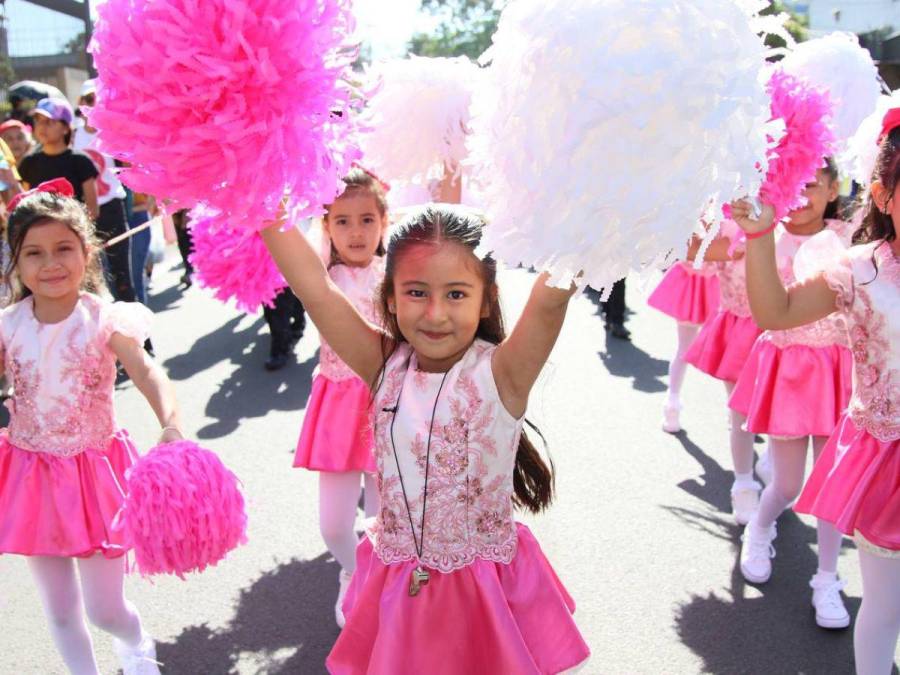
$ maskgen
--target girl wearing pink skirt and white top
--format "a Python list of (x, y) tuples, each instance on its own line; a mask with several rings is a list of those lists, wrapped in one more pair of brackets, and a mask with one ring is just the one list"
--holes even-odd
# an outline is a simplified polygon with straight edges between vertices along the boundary
[[(843, 316), (833, 314), (814, 323), (787, 330), (768, 330), (757, 340), (730, 400), (730, 406), (745, 416), (747, 431), (770, 435), (770, 453), (774, 466), (773, 479), (762, 493), (759, 510), (745, 529), (740, 567), (744, 578), (753, 583), (765, 583), (771, 575), (776, 518), (797, 498), (803, 485), (808, 445), (812, 444), (814, 458), (818, 458), (848, 405), (852, 388), (852, 360)], [(808, 245), (812, 236), (826, 229), (836, 235), (845, 246), (850, 246), (850, 223), (825, 218), (826, 209), (836, 207), (838, 192), (837, 171), (830, 162), (805, 189), (807, 205), (791, 213), (787, 222), (776, 230), (776, 256), (780, 278), (785, 285), (795, 283), (795, 256)], [(811, 581), (817, 624), (824, 628), (846, 628), (851, 621), (839, 594), (844, 584), (837, 577), (837, 565), (842, 535), (831, 523), (823, 520), (818, 523), (818, 571)]]
[[(370, 414), (371, 395), (369, 387), (338, 356), (323, 336), (321, 340), (319, 369), (314, 378), (293, 465), (319, 472), (320, 531), (329, 550), (340, 565), (338, 598), (335, 607), (335, 621), (343, 628), (344, 617), (341, 607), (356, 564), (357, 537), (355, 523), (362, 482), (365, 486), (364, 499), (366, 517), (374, 516), (377, 511), (378, 498), (374, 480), (375, 465)], [(366, 320), (376, 325), (381, 323), (374, 301), (384, 275), (383, 239), (388, 220), (384, 187), (374, 175), (356, 166), (344, 179), (345, 191), (327, 209), (323, 224), (323, 252), (331, 281), (343, 293)]]
[(262, 235), (289, 282), (334, 350), (374, 389), (375, 449), (382, 506), (375, 525), (357, 549), (357, 567), (344, 606), (347, 622), (326, 663), (330, 673), (560, 673), (583, 663), (590, 653), (573, 620), (574, 605), (531, 533), (512, 518), (515, 505), (539, 512), (552, 497), (552, 473), (522, 432), (528, 395), (557, 338), (573, 289), (548, 288), (546, 275), (539, 276), (520, 319), (509, 337), (505, 336), (496, 283), (496, 263), (488, 256), (475, 255), (484, 222), (463, 208), (431, 204), (412, 212), (392, 234), (387, 250), (385, 280), (379, 303), (386, 317), (386, 332), (367, 322), (331, 283), (309, 244), (296, 229), (268, 228)]
[(837, 311), (845, 319), (854, 363), (853, 390), (849, 409), (829, 439), (794, 509), (829, 522), (856, 541), (862, 571), (863, 597), (854, 632), (856, 668), (859, 675), (886, 675), (891, 671), (900, 628), (900, 404), (900, 242), (897, 238), (900, 212), (900, 108), (887, 113), (862, 227), (854, 234), (854, 246), (845, 250), (832, 232), (826, 230), (805, 244), (794, 264), (800, 282), (785, 290), (778, 275), (772, 234), (772, 210), (766, 206), (759, 221), (751, 218), (748, 202), (734, 203), (734, 216), (749, 235), (747, 262), (750, 299), (755, 318), (766, 329), (788, 329), (817, 321)]

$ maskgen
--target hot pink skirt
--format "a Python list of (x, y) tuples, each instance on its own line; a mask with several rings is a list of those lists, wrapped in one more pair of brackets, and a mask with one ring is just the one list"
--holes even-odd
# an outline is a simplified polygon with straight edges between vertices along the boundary
[(666, 273), (660, 282), (648, 298), (647, 304), (681, 322), (701, 324), (717, 311), (719, 304), (719, 282), (717, 276), (701, 274), (693, 271), (683, 263), (676, 263)]
[(693, 365), (700, 370), (718, 379), (730, 382), (737, 381), (746, 363), (754, 343), (761, 332), (751, 317), (739, 317), (730, 312), (720, 309), (713, 317), (706, 321), (685, 356), (685, 361)]
[(339, 472), (360, 471), (375, 472), (376, 468), (373, 452), (374, 441), (371, 425), (371, 396), (369, 387), (357, 377), (335, 382), (320, 374), (314, 379), (294, 460), (293, 466), (316, 471)]
[(518, 524), (518, 551), (509, 565), (479, 560), (448, 575), (432, 571), (430, 580), (415, 598), (408, 595), (411, 571), (417, 566), (414, 560), (385, 566), (376, 556), (371, 542), (364, 537), (357, 550), (357, 566), (343, 606), (347, 622), (325, 663), (330, 673), (339, 675), (372, 673), (448, 675), (462, 673), (547, 674), (563, 672), (585, 661), (591, 653), (573, 621), (574, 603), (526, 526)]
[(747, 431), (784, 437), (817, 436), (831, 436), (848, 404), (852, 390), (852, 353), (844, 346), (813, 347), (798, 344), (780, 348), (767, 339), (758, 339), (754, 346), (729, 401), (729, 407), (745, 415)]
[(858, 532), (869, 542), (879, 547), (893, 551), (900, 550), (900, 440), (880, 441), (855, 425), (849, 415), (845, 415), (820, 456), (794, 508), (797, 512), (810, 514), (832, 523), (843, 533), (853, 536)]
[(139, 456), (126, 431), (117, 431), (104, 450), (87, 450), (71, 457), (61, 457), (47, 453), (25, 450), (12, 445), (4, 429), (0, 434), (0, 552), (36, 556), (89, 557), (99, 552), (108, 558), (120, 557), (128, 550), (119, 533), (113, 532), (111, 525), (124, 500), (126, 483), (124, 474)]

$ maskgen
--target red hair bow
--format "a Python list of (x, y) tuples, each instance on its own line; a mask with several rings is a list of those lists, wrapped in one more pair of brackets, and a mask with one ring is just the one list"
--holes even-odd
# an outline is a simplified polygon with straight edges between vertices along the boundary
[(894, 129), (900, 126), (900, 108), (891, 108), (885, 115), (883, 120), (881, 132), (878, 138), (878, 144), (880, 145), (884, 138)]
[(18, 194), (12, 198), (7, 206), (8, 211), (12, 212), (23, 199), (34, 194), (42, 192), (57, 194), (67, 197), (74, 197), (74, 189), (71, 183), (65, 178), (57, 178), (41, 183), (33, 189)]

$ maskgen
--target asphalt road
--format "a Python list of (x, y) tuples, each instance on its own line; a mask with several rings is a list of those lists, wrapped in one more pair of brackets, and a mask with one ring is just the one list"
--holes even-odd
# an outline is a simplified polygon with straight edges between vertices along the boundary
[[(640, 280), (629, 282), (633, 343), (607, 339), (597, 307), (587, 295), (574, 300), (560, 341), (533, 394), (529, 414), (546, 435), (558, 473), (558, 501), (544, 516), (526, 518), (578, 605), (576, 619), (594, 653), (586, 673), (852, 673), (852, 632), (828, 632), (815, 627), (807, 581), (815, 570), (815, 530), (810, 520), (788, 513), (781, 517), (773, 580), (759, 589), (745, 584), (736, 565), (739, 531), (729, 516), (730, 467), (723, 388), (719, 382), (690, 371), (684, 390), (683, 433), (672, 437), (659, 430), (668, 359), (674, 348), (674, 323), (645, 306)], [(323, 546), (317, 526), (317, 476), (290, 466), (317, 355), (317, 335), (312, 327), (298, 345), (295, 364), (273, 374), (262, 369), (269, 343), (262, 317), (242, 315), (195, 288), (183, 293), (176, 286), (180, 270), (172, 256), (154, 278), (152, 305), (157, 314), (153, 337), (159, 358), (175, 382), (189, 430), (242, 478), (249, 505), (250, 542), (216, 567), (186, 580), (128, 578), (127, 591), (158, 643), (159, 657), (169, 675), (288, 673), (322, 673), (324, 660), (338, 632), (332, 617), (338, 568)], [(24, 558), (0, 556), (0, 674), (43, 675), (65, 672), (50, 639)], [(158, 428), (148, 406), (131, 385), (117, 393), (118, 417), (144, 450), (152, 445)], [(514, 319), (525, 300), (534, 277), (519, 269), (502, 274), (502, 295), (508, 318)], [(855, 551), (847, 541), (839, 564), (852, 614), (859, 609), (861, 586)], [(95, 646), (103, 673), (117, 672), (109, 637), (95, 631)]]

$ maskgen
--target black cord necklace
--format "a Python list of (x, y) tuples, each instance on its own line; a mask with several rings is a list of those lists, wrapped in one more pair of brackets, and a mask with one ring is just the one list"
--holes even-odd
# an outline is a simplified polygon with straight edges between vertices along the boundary
[(405, 382), (405, 377), (401, 384), (394, 408), (383, 410), (393, 413), (390, 428), (391, 443), (405, 504), (418, 561), (418, 565), (412, 571), (409, 589), (409, 594), (412, 598), (417, 595), (423, 585), (427, 584), (430, 578), (429, 572), (423, 567), (421, 559), (424, 551), (425, 524), (430, 462), (430, 451), (435, 417), (440, 395), (450, 371), (448, 370), (443, 375), (433, 406), (426, 448), (426, 455), (425, 478), (423, 490), (423, 504), (421, 520), (420, 537), (416, 537), (412, 515), (394, 438), (394, 425), (396, 421)]

